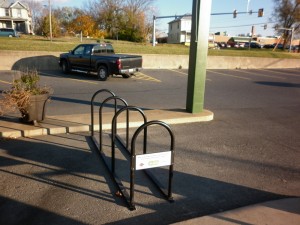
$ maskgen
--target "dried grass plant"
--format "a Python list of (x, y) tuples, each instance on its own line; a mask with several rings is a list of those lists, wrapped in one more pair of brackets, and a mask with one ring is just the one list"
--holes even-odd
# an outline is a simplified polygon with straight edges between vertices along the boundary
[(38, 84), (40, 77), (36, 69), (30, 69), (26, 69), (21, 71), (21, 77), (17, 79), (14, 79), (11, 88), (2, 92), (2, 97), (0, 100), (0, 115), (2, 115), (19, 110), (21, 113), (23, 115), (27, 113), (27, 110), (30, 104), (30, 97), (33, 95), (49, 94), (52, 93), (52, 89), (46, 86), (41, 86)]

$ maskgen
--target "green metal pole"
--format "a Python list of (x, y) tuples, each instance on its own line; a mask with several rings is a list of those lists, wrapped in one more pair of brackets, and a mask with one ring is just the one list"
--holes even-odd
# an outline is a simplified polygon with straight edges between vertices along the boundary
[(208, 47), (209, 29), (210, 22), (211, 6), (212, 0), (193, 0), (192, 22), (191, 39), (190, 47), (189, 64), (187, 95), (186, 106), (186, 111), (192, 113), (198, 113), (203, 111), (204, 103), (205, 84)]

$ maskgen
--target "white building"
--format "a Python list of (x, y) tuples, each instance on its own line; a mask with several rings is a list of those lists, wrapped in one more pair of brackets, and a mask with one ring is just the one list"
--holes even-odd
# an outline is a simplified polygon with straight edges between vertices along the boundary
[(18, 1), (4, 0), (0, 0), (0, 28), (12, 28), (19, 32), (27, 34), (32, 34), (32, 20), (30, 10), (27, 4)]
[(191, 33), (191, 14), (186, 14), (183, 16), (181, 16), (170, 22), (169, 21), (168, 38), (168, 43), (190, 43)]

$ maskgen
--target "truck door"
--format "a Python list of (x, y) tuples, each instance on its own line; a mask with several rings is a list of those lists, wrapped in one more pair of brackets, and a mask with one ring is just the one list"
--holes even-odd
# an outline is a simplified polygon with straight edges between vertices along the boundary
[(69, 58), (70, 61), (73, 68), (87, 70), (90, 66), (90, 58), (92, 46), (88, 45), (80, 45), (74, 50), (72, 55)]

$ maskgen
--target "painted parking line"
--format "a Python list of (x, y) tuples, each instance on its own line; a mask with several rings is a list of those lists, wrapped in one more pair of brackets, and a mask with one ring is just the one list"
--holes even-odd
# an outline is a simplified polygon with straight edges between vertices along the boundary
[(161, 81), (157, 79), (143, 73), (139, 72), (137, 73), (134, 74), (136, 75), (132, 76), (136, 79), (149, 81), (156, 82), (161, 82)]
[(270, 72), (283, 75), (284, 76), (295, 76), (299, 77), (300, 75), (298, 74), (287, 74), (283, 72), (275, 71), (268, 69), (270, 70), (266, 69), (255, 69), (257, 70)]
[[(181, 74), (185, 76), (188, 76), (188, 73), (185, 73), (180, 71), (169, 69), (167, 70)], [(213, 81), (210, 79), (206, 78), (206, 81)]]
[(229, 74), (218, 72), (210, 70), (207, 70), (207, 72), (208, 72), (224, 76), (232, 77), (240, 79), (248, 80), (252, 80), (252, 79), (244, 77), (237, 76)]
[(273, 78), (278, 79), (287, 79), (282, 77), (269, 75), (262, 74), (258, 74), (251, 72), (243, 70), (238, 70), (239, 72), (248, 74), (256, 76), (260, 76)]
[(171, 69), (167, 69), (170, 71), (178, 73), (183, 75), (188, 76), (188, 73), (186, 73), (179, 71)]
[(59, 78), (68, 78), (66, 79), (78, 82), (88, 83), (98, 85), (98, 83), (96, 82), (84, 80), (77, 79), (65, 77), (59, 76), (52, 74), (41, 72), (40, 73), (42, 76), (43, 74), (49, 76)]
[(0, 83), (8, 84), (11, 85), (13, 83), (5, 81), (1, 80), (0, 79)]

